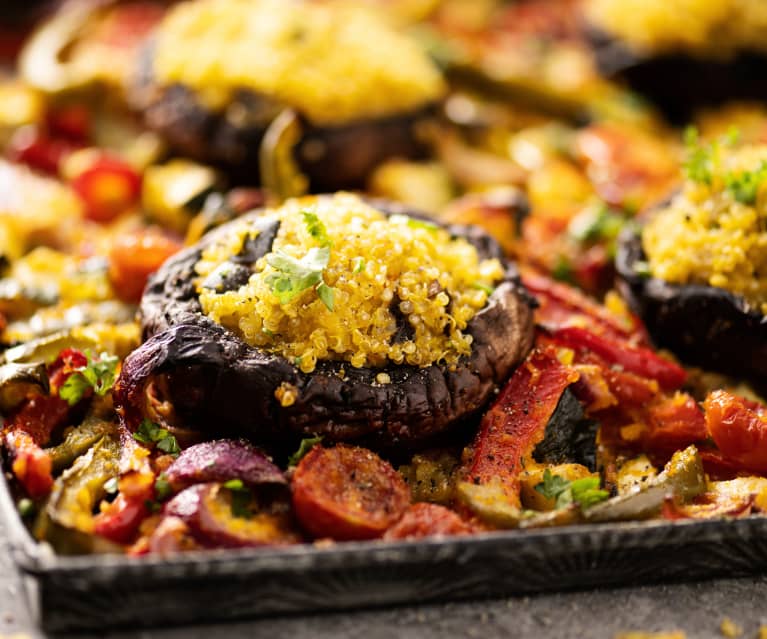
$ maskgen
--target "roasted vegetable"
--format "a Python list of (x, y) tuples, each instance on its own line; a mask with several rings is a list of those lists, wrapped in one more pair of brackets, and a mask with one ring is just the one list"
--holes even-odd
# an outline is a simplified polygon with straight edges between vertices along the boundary
[(621, 292), (644, 321), (658, 346), (669, 349), (684, 362), (751, 380), (758, 389), (765, 387), (764, 381), (767, 377), (767, 320), (763, 314), (749, 307), (744, 299), (723, 289), (702, 285), (675, 285), (647, 275), (640, 236), (629, 232), (622, 236), (616, 260)]
[(4, 415), (17, 406), (30, 395), (35, 393), (42, 394), (47, 394), (49, 390), (49, 381), (45, 363), (9, 363), (0, 366), (0, 410)]
[(279, 498), (271, 501), (248, 494), (239, 511), (235, 506), (236, 492), (216, 483), (197, 484), (184, 490), (164, 506), (163, 513), (164, 517), (177, 517), (183, 521), (197, 540), (203, 545), (225, 547), (241, 547), (291, 544), (301, 542), (301, 536), (294, 530), (288, 502)]
[(734, 395), (724, 390), (718, 390), (711, 393), (704, 402), (705, 420), (707, 430), (721, 452), (741, 469), (761, 473), (767, 472), (767, 408), (763, 405)]
[(483, 418), (479, 430), (470, 450), (470, 460), (466, 465), (466, 484), (477, 486), (495, 485), (511, 507), (518, 509), (520, 504), (520, 475), (524, 468), (525, 461), (544, 438), (547, 425), (555, 411), (565, 390), (578, 379), (578, 373), (560, 363), (552, 352), (535, 350), (517, 370), (498, 398)]
[(539, 462), (560, 464), (567, 462), (571, 462), (585, 466), (592, 470), (596, 468), (596, 436), (598, 423), (585, 417), (585, 413), (582, 404), (568, 387), (562, 394), (557, 405), (546, 426), (543, 439), (538, 443), (533, 452), (534, 459)]
[(110, 479), (117, 476), (120, 452), (117, 438), (109, 434), (101, 439), (85, 454), (78, 458), (74, 465), (57, 479), (50, 497), (33, 528), (37, 539), (48, 541), (59, 552), (65, 554), (114, 550), (114, 547), (98, 537), (93, 537), (95, 507), (104, 495), (104, 484)]
[(232, 479), (238, 479), (246, 486), (255, 488), (262, 485), (286, 485), (287, 481), (282, 472), (260, 451), (245, 440), (217, 440), (198, 444), (184, 450), (164, 472), (164, 476), (174, 491), (179, 491), (193, 484), (215, 482), (225, 482)]
[[(178, 419), (189, 427), (204, 430), (214, 423), (242, 432), (283, 439), (318, 433), (335, 440), (357, 439), (364, 436), (384, 444), (425, 441), (482, 408), (496, 384), (501, 383), (529, 350), (532, 339), (531, 302), (519, 285), (513, 269), (507, 265), (506, 277), (494, 289), (485, 307), (471, 319), (466, 329), (473, 337), (470, 356), (460, 360), (454, 367), (389, 365), (382, 369), (355, 368), (342, 361), (319, 361), (313, 373), (302, 373), (293, 362), (249, 346), (234, 334), (202, 314), (193, 271), (203, 249), (227, 233), (226, 225), (208, 235), (199, 245), (186, 249), (165, 264), (148, 285), (141, 305), (142, 321), (147, 341), (124, 361), (117, 399), (129, 424), (137, 425), (146, 411), (146, 388), (153, 379), (162, 377), (167, 399), (173, 406)], [(474, 228), (448, 227), (451, 233), (472, 243), (482, 258), (500, 257), (500, 249), (491, 238)], [(249, 263), (270, 250), (272, 229), (259, 235), (242, 260)], [(275, 391), (289, 385), (292, 403), (275, 401)], [(377, 208), (390, 214), (406, 212), (382, 201)], [(384, 372), (391, 383), (381, 384), (376, 380)], [(242, 219), (259, 220), (257, 213)]]
[(303, 528), (317, 538), (327, 537), (338, 540), (368, 539), (381, 536), (388, 528), (402, 517), (409, 503), (409, 491), (401, 476), (386, 462), (370, 451), (361, 448), (339, 445), (329, 449), (316, 446), (299, 463), (294, 473), (292, 482), (293, 502), (296, 515)]
[(387, 530), (382, 539), (387, 540), (413, 540), (428, 537), (439, 537), (471, 534), (473, 530), (472, 526), (462, 519), (453, 511), (440, 505), (425, 503), (417, 503), (410, 506), (405, 512), (401, 519)]
[(684, 502), (706, 491), (706, 483), (702, 462), (697, 450), (693, 445), (686, 449), (675, 453), (660, 475), (653, 479), (636, 487), (632, 491), (619, 495), (585, 510), (583, 514), (586, 521), (593, 522), (644, 519), (657, 515), (660, 511), (667, 496), (672, 496)]

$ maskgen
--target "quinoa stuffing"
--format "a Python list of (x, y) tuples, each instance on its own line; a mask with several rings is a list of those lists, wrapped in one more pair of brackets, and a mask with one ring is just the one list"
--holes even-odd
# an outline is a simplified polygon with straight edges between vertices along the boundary
[(724, 289), (741, 296), (755, 309), (767, 314), (767, 146), (748, 146), (724, 151), (725, 141), (704, 146), (692, 144), (686, 166), (687, 178), (680, 193), (644, 227), (642, 241), (652, 275), (671, 283), (708, 285)]
[(247, 236), (259, 232), (246, 225), (206, 250), (197, 265), (199, 298), (204, 313), (252, 345), (283, 356), (307, 374), (315, 369), (318, 360), (345, 360), (355, 367), (384, 367), (388, 362), (424, 367), (437, 363), (452, 365), (471, 352), (472, 335), (466, 331), (469, 322), (486, 304), (495, 284), (503, 277), (503, 268), (497, 259), (480, 260), (476, 248), (462, 238), (453, 238), (443, 227), (402, 215), (388, 216), (352, 194), (342, 193), (329, 197), (310, 197), (292, 200), (263, 214), (281, 221), (271, 251), (256, 262), (248, 283), (236, 290), (221, 293), (202, 287), (199, 283), (240, 249)]

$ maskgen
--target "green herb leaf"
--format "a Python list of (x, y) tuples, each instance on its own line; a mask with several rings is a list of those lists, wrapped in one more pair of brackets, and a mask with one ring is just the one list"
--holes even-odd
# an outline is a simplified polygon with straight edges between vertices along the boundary
[(761, 186), (767, 178), (767, 162), (762, 161), (759, 166), (755, 170), (729, 173), (725, 176), (725, 186), (732, 194), (735, 199), (740, 202), (747, 205), (752, 205), (756, 203), (757, 197)]
[(573, 271), (573, 266), (567, 257), (560, 255), (558, 257), (551, 274), (554, 279), (565, 282), (573, 283), (574, 272)]
[(363, 257), (355, 257), (352, 262), (353, 266), (353, 273), (356, 274), (361, 272), (365, 269), (366, 261)]
[(180, 453), (180, 448), (175, 437), (167, 430), (145, 418), (141, 423), (137, 431), (133, 433), (133, 439), (151, 447), (156, 445), (158, 449), (168, 454), (177, 455)]
[(438, 230), (439, 226), (435, 223), (425, 220), (417, 219), (406, 215), (396, 214), (390, 216), (389, 220), (393, 223), (400, 224), (404, 223), (411, 228), (418, 229), (422, 229), (434, 232)]
[(226, 488), (233, 491), (241, 490), (245, 489), (244, 482), (240, 479), (237, 478), (226, 481), (223, 485)]
[(589, 477), (573, 481), (567, 480), (551, 473), (550, 468), (544, 471), (543, 481), (535, 486), (535, 490), (548, 499), (554, 499), (557, 508), (562, 508), (576, 502), (583, 509), (587, 508), (608, 498), (610, 493), (599, 488), (600, 480), (596, 477)]
[(155, 496), (158, 501), (166, 501), (173, 493), (173, 489), (165, 474), (161, 473), (157, 478), (154, 485)]
[(487, 293), (487, 295), (491, 295), (495, 289), (491, 286), (479, 281), (472, 282), (472, 287), (476, 289), (481, 290)]
[(316, 291), (317, 291), (318, 296), (327, 308), (331, 313), (334, 309), (334, 289), (326, 284), (323, 280), (317, 287)]
[(231, 513), (234, 517), (249, 518), (253, 515), (250, 505), (252, 498), (252, 494), (249, 488), (245, 486), (241, 479), (230, 479), (222, 485), (231, 492)]
[(710, 185), (712, 183), (715, 149), (713, 145), (702, 145), (700, 142), (698, 131), (693, 125), (684, 130), (684, 139), (687, 156), (683, 164), (683, 168), (687, 178), (693, 181)]
[(582, 243), (586, 243), (615, 240), (626, 223), (626, 218), (612, 212), (606, 204), (600, 202), (600, 205), (590, 207), (575, 217), (568, 226), (568, 234), (574, 239)]
[(118, 477), (112, 477), (104, 483), (103, 488), (106, 493), (112, 495), (118, 492)]
[(323, 439), (322, 435), (309, 438), (305, 438), (301, 440), (298, 450), (288, 458), (288, 466), (296, 466), (305, 455), (316, 445), (320, 444)]
[(149, 512), (154, 513), (159, 513), (162, 509), (162, 504), (156, 501), (152, 500), (145, 500), (144, 504)]
[(330, 246), (332, 242), (328, 236), (326, 226), (314, 212), (308, 211), (302, 211), (302, 213), (307, 230), (312, 237), (319, 242), (321, 246)]
[(609, 497), (609, 492), (600, 488), (600, 479), (597, 477), (588, 477), (572, 481), (570, 485), (573, 501), (579, 504), (583, 510), (593, 505), (605, 500)]
[(115, 373), (119, 358), (103, 352), (97, 359), (90, 352), (86, 353), (88, 360), (86, 365), (78, 368), (69, 376), (59, 390), (59, 396), (71, 405), (75, 405), (82, 399), (88, 388), (92, 388), (97, 395), (103, 396), (112, 389), (115, 381)]
[[(267, 277), (266, 282), (277, 297), (280, 304), (286, 304), (307, 289), (323, 284), (325, 289), (332, 289), (324, 283), (322, 272), (329, 263), (330, 249), (327, 245), (320, 248), (311, 248), (303, 258), (299, 259), (294, 258), (279, 249), (267, 256), (267, 263), (277, 271)], [(332, 311), (332, 295), (328, 296), (327, 290), (322, 293), (318, 290), (318, 294), (325, 305)], [(330, 297), (330, 307), (327, 301)]]

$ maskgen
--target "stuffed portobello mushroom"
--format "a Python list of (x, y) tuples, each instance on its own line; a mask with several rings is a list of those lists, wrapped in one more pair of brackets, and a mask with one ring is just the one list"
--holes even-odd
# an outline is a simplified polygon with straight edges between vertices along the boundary
[(605, 74), (623, 78), (638, 92), (656, 102), (669, 117), (681, 123), (698, 107), (740, 98), (767, 99), (767, 83), (763, 79), (762, 69), (767, 59), (767, 5), (761, 0), (586, 0), (585, 11), (589, 34), (594, 45), (598, 63)]
[[(149, 127), (161, 133), (175, 148), (194, 157), (219, 164), (244, 181), (279, 181), (272, 173), (287, 173), (295, 162), (315, 192), (361, 185), (372, 168), (389, 157), (416, 157), (424, 152), (414, 129), (442, 98), (446, 86), (437, 68), (415, 42), (394, 30), (381, 17), (359, 7), (280, 2), (273, 0), (201, 0), (180, 4), (166, 16), (147, 45), (133, 99)], [(295, 183), (289, 186), (294, 194), (301, 190)], [(282, 180), (301, 182), (301, 177)]]
[(657, 343), (673, 351), (686, 362), (748, 379), (764, 390), (767, 373), (767, 194), (764, 187), (767, 176), (767, 146), (746, 146), (736, 149), (723, 142), (692, 148), (686, 165), (687, 177), (680, 192), (666, 205), (654, 213), (641, 232), (629, 232), (622, 237), (617, 257), (617, 267), (623, 291), (642, 317)]
[(273, 441), (318, 434), (331, 441), (362, 440), (383, 446), (414, 445), (431, 439), (477, 413), (531, 348), (533, 336), (532, 302), (496, 242), (475, 227), (439, 226), (388, 202), (368, 202), (348, 193), (291, 199), (279, 208), (257, 211), (219, 228), (165, 263), (147, 286), (140, 306), (146, 342), (124, 361), (117, 398), (129, 426), (147, 417), (173, 428), (180, 425), (192, 431), (233, 431)]

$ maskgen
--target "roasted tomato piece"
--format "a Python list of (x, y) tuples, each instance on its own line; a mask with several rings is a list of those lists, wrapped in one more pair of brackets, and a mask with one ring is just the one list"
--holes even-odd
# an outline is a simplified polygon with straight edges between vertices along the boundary
[(704, 402), (705, 420), (707, 431), (723, 454), (737, 463), (745, 470), (761, 473), (767, 472), (767, 407), (737, 396), (723, 390), (719, 390), (711, 392)]
[(19, 431), (14, 431), (6, 434), (4, 443), (12, 459), (11, 471), (29, 496), (34, 499), (47, 495), (53, 486), (52, 467), (52, 461), (50, 457), (34, 440), (29, 434)]
[(94, 533), (117, 543), (125, 544), (133, 540), (138, 532), (140, 524), (149, 515), (148, 503), (154, 498), (154, 475), (150, 473), (144, 473), (132, 472), (121, 478), (118, 485), (119, 493), (115, 501), (104, 508), (101, 513), (94, 517)]
[(410, 506), (401, 519), (385, 532), (383, 539), (390, 540), (415, 539), (433, 536), (448, 536), (470, 534), (473, 530), (471, 526), (452, 510), (440, 505), (428, 503), (417, 503)]
[(116, 238), (109, 254), (109, 277), (116, 294), (121, 300), (132, 303), (137, 303), (140, 299), (148, 278), (153, 273), (159, 268), (166, 259), (175, 253), (181, 248), (181, 244), (158, 231), (147, 229), (125, 234)]
[(566, 388), (578, 380), (579, 375), (575, 370), (562, 364), (552, 351), (535, 350), (516, 371), (493, 405), (482, 420), (479, 431), (472, 446), (471, 460), (466, 473), (467, 481), (476, 485), (498, 484), (508, 502), (515, 507), (520, 507), (520, 474), (523, 469), (523, 459), (531, 455), (537, 444), (544, 439), (546, 427)]
[(314, 537), (328, 537), (338, 540), (368, 539), (379, 537), (403, 515), (408, 506), (410, 493), (401, 475), (388, 463), (367, 449), (342, 445), (331, 448), (314, 447), (298, 464), (293, 477), (293, 502), (297, 518), (303, 527)]
[(35, 128), (21, 128), (15, 133), (10, 141), (7, 151), (8, 157), (13, 161), (24, 164), (37, 171), (52, 175), (57, 175), (62, 161), (77, 148), (71, 141), (52, 138)]
[(141, 192), (141, 176), (127, 163), (117, 158), (106, 156), (101, 156), (72, 180), (71, 186), (80, 197), (85, 205), (85, 216), (97, 222), (108, 222), (133, 208), (138, 202)]
[(288, 501), (279, 499), (267, 502), (248, 494), (245, 503), (239, 503), (235, 493), (216, 483), (194, 485), (184, 490), (166, 504), (162, 514), (167, 517), (177, 517), (185, 523), (197, 541), (207, 546), (242, 547), (291, 544), (301, 542), (301, 537), (294, 529)]
[(684, 393), (677, 393), (670, 397), (665, 397), (649, 405), (645, 411), (648, 430), (644, 439), (645, 446), (653, 450), (665, 450), (672, 451), (685, 448), (691, 444), (705, 440), (707, 436), (706, 426), (704, 416), (697, 403), (692, 397)]

